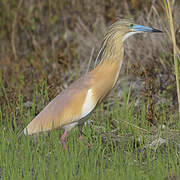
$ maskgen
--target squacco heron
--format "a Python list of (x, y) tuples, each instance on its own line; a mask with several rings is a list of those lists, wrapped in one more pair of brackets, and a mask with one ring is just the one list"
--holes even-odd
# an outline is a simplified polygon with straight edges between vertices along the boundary
[(97, 107), (108, 94), (115, 85), (117, 81), (122, 64), (124, 51), (123, 42), (129, 37), (137, 33), (150, 32), (162, 32), (162, 31), (148, 27), (140, 25), (135, 24), (129, 20), (118, 20), (108, 28), (110, 29), (106, 33), (99, 52), (97, 58), (99, 60), (99, 64), (91, 71), (73, 83), (66, 89), (64, 90), (57, 96), (35, 117), (27, 126), (24, 130), (24, 134), (32, 135), (36, 133), (48, 131), (54, 129), (60, 128), (64, 129), (64, 133), (61, 137), (62, 146), (66, 149), (66, 136), (68, 131), (69, 131), (77, 125), (81, 125), (86, 120), (88, 115)]

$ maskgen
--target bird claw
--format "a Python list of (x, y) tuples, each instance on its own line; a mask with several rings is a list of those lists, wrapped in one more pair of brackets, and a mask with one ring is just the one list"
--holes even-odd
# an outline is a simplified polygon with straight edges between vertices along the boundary
[[(80, 140), (85, 144), (86, 143), (84, 138), (81, 134), (79, 137), (79, 141)], [(91, 146), (91, 144), (89, 142), (88, 145), (89, 149)]]

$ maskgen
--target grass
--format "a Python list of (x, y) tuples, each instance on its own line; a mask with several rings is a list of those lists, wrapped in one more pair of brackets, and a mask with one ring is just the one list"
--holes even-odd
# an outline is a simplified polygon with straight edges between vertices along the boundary
[[(18, 107), (19, 117), (24, 124), (18, 125), (17, 122), (15, 112), (9, 113), (5, 111), (3, 116), (0, 108), (0, 133), (1, 137), (0, 142), (0, 175), (1, 179), (81, 179), (156, 179), (163, 179), (173, 177), (180, 178), (179, 157), (179, 147), (180, 137), (178, 132), (180, 129), (180, 125), (178, 121), (168, 120), (163, 113), (161, 119), (167, 119), (163, 123), (165, 127), (161, 128), (161, 121), (157, 127), (151, 126), (146, 122), (144, 103), (142, 102), (141, 110), (138, 115), (135, 111), (135, 99), (129, 100), (131, 95), (124, 90), (123, 102), (121, 106), (118, 96), (114, 95), (114, 104), (102, 104), (90, 118), (83, 129), (85, 136), (86, 142), (82, 142), (78, 140), (78, 133), (77, 129), (70, 133), (67, 140), (68, 151), (64, 151), (60, 143), (60, 136), (63, 132), (60, 130), (55, 130), (45, 134), (41, 134), (37, 137), (22, 136), (18, 142), (18, 135), (22, 128), (34, 117), (37, 102), (36, 99), (40, 94), (42, 101), (40, 109), (44, 107), (44, 99), (48, 99), (48, 92), (46, 82), (40, 87), (35, 84), (32, 108), (26, 107), (23, 100), (23, 95), (19, 92)], [(87, 141), (92, 145), (88, 149)], [(89, 122), (93, 118), (93, 124)], [(166, 109), (161, 109), (165, 111)]]

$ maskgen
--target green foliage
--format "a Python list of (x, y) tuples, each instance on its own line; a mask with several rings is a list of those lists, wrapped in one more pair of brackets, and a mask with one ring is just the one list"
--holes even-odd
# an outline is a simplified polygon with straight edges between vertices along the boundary
[[(45, 105), (44, 99), (48, 100), (48, 91), (45, 81), (41, 87), (35, 85), (34, 89), (33, 102), (30, 107), (25, 107), (23, 96), (20, 92), (15, 112), (20, 114), (18, 117), (22, 120), (18, 122), (14, 112), (8, 113), (8, 107), (3, 114), (0, 108), (0, 150), (0, 177), (4, 179), (91, 179), (164, 179), (170, 177), (180, 177), (179, 164), (179, 147), (180, 137), (178, 133), (180, 126), (178, 126), (174, 130), (170, 120), (166, 121), (165, 129), (161, 128), (151, 127), (146, 122), (144, 104), (142, 103), (140, 116), (135, 111), (135, 99), (130, 100), (130, 94), (124, 91), (123, 102), (121, 106), (120, 100), (116, 95), (114, 98), (114, 103), (101, 105), (88, 120), (83, 129), (85, 136), (85, 142), (81, 142), (78, 138), (78, 131), (76, 129), (70, 133), (67, 139), (67, 144), (68, 150), (64, 151), (60, 143), (60, 135), (64, 132), (61, 130), (57, 130), (31, 137), (22, 135), (18, 140), (18, 136), (27, 123), (34, 117), (37, 105), (40, 104), (39, 110)], [(37, 102), (36, 99), (39, 95), (43, 102)], [(88, 141), (91, 145), (90, 149), (87, 145)], [(93, 119), (93, 124), (89, 121)]]

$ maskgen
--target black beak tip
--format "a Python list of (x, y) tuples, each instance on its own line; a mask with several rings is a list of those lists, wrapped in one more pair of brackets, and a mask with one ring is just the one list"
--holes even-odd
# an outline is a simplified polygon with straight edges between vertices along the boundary
[(163, 33), (163, 31), (157, 29), (153, 29), (153, 31), (151, 32)]

